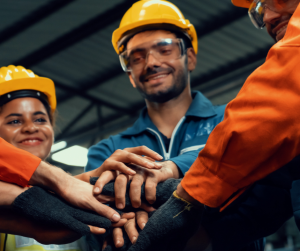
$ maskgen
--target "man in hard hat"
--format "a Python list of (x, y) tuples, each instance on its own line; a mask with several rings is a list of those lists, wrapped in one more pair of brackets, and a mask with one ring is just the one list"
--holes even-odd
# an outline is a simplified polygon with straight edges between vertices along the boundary
[[(180, 235), (173, 235), (177, 232), (182, 232), (185, 228), (197, 223), (194, 216), (201, 212), (204, 205), (214, 208), (225, 208), (244, 193), (252, 184), (278, 169), (300, 154), (300, 126), (299, 122), (300, 110), (295, 108), (300, 104), (299, 98), (300, 92), (298, 64), (300, 40), (300, 12), (299, 1), (293, 0), (286, 1), (272, 0), (267, 1), (257, 0), (233, 0), (234, 4), (243, 7), (249, 7), (250, 16), (254, 24), (259, 27), (266, 26), (269, 34), (278, 42), (270, 49), (265, 63), (255, 71), (247, 80), (237, 97), (226, 106), (224, 120), (214, 129), (209, 138), (206, 145), (169, 200), (158, 210), (152, 216), (139, 237), (136, 244), (128, 250), (149, 250), (163, 239), (165, 243), (173, 244), (176, 240), (180, 239)], [(300, 188), (298, 181), (294, 181), (291, 192), (295, 218), (299, 221), (299, 198)], [(179, 222), (175, 219), (180, 215), (184, 220)], [(159, 234), (152, 234), (153, 225)], [(164, 225), (157, 224), (160, 220)], [(300, 178), (293, 174), (293, 178)]]
[[(90, 149), (89, 160), (86, 170), (94, 169), (101, 165), (105, 165), (105, 159), (111, 155), (116, 149), (140, 145), (145, 145), (162, 154), (166, 160), (162, 171), (156, 171), (146, 172), (138, 170), (132, 181), (129, 194), (133, 205), (138, 208), (141, 204), (140, 193), (142, 183), (146, 182), (146, 198), (152, 203), (155, 199), (155, 188), (157, 183), (173, 177), (178, 179), (180, 171), (182, 175), (190, 168), (189, 164), (205, 143), (210, 132), (222, 119), (224, 106), (215, 108), (199, 93), (191, 93), (189, 85), (189, 72), (195, 68), (195, 52), (197, 52), (197, 38), (193, 26), (182, 15), (176, 6), (166, 1), (138, 1), (125, 14), (118, 29), (114, 32), (112, 40), (115, 49), (120, 56), (120, 60), (123, 68), (128, 74), (132, 85), (139, 90), (145, 99), (147, 107), (143, 111), (141, 116), (134, 126), (121, 134), (102, 141)], [(116, 204), (119, 209), (124, 208), (126, 186), (128, 179), (126, 175), (119, 175), (116, 179), (115, 187), (116, 197)], [(108, 172), (101, 177), (97, 186), (101, 189), (105, 183), (116, 177), (115, 172)], [(164, 150), (168, 144), (168, 138), (171, 138), (169, 151)], [(249, 233), (247, 241), (256, 240)], [(285, 194), (279, 194), (277, 190), (278, 199)], [(178, 38), (182, 39), (184, 43), (180, 44)], [(231, 217), (232, 221), (240, 222), (236, 219)], [(250, 193), (263, 190), (261, 188)], [(219, 112), (214, 114), (213, 109)], [(239, 240), (246, 242), (244, 238)], [(187, 151), (196, 149), (197, 151)], [(248, 222), (244, 222), (246, 227)]]

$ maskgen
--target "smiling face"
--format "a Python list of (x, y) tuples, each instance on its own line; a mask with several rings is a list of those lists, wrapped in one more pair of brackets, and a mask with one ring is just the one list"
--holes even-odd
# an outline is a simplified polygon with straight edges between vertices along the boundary
[(0, 117), (0, 137), (1, 137), (16, 147), (27, 151), (44, 160), (49, 155), (54, 139), (54, 135), (53, 128), (46, 110), (42, 102), (34, 98), (17, 98), (7, 103), (1, 108)]
[(290, 19), (295, 11), (300, 1), (300, 0), (270, 0), (275, 7), (278, 6), (277, 10), (271, 8), (265, 7), (264, 19), (263, 19), (266, 26), (266, 28), (270, 36), (277, 42), (283, 38), (286, 32), (288, 23)]
[[(195, 54), (192, 48), (187, 48), (187, 55), (181, 56), (183, 57), (162, 62), (158, 60), (150, 53), (147, 56), (144, 67), (138, 70), (134, 70), (128, 73), (132, 85), (139, 90), (139, 91), (145, 99), (151, 102), (164, 103), (180, 95), (189, 83), (189, 71), (191, 71), (195, 68), (196, 60)], [(132, 48), (136, 48), (145, 44), (161, 39), (176, 39), (175, 34), (164, 30), (151, 30), (136, 34), (133, 38), (131, 38), (127, 44), (127, 49), (129, 52)], [(188, 64), (188, 60), (192, 62)]]

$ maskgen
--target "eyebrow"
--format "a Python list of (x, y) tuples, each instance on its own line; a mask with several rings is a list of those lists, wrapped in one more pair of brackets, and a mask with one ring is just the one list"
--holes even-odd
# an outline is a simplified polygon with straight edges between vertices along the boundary
[[(22, 115), (23, 114), (16, 113), (13, 113), (9, 114), (9, 115), (4, 118), (6, 118), (14, 116), (21, 117)], [(46, 114), (40, 111), (35, 112), (33, 115), (45, 115), (46, 117)]]
[(7, 118), (12, 116), (16, 116), (20, 117), (23, 115), (21, 114), (16, 113), (12, 113), (10, 114), (4, 118)]
[(45, 115), (45, 116), (47, 115), (43, 112), (39, 111), (36, 112), (32, 115)]

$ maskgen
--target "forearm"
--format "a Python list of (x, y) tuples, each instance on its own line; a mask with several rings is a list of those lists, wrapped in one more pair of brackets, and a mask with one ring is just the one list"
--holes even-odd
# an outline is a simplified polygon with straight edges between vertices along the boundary
[(26, 190), (28, 188), (23, 188), (16, 185), (0, 181), (0, 195), (1, 193), (0, 200), (0, 208), (6, 208), (11, 206), (16, 197)]
[(62, 196), (63, 198), (63, 192), (65, 191), (67, 186), (68, 186), (69, 180), (73, 179), (75, 178), (71, 176), (64, 171), (60, 168), (51, 165), (43, 161), (42, 161), (32, 176), (29, 182), (30, 185), (36, 185), (52, 191)]

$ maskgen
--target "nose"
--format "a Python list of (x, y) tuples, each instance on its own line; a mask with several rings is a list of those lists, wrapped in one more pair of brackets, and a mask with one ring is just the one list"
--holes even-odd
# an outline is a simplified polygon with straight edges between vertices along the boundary
[(25, 122), (23, 125), (22, 130), (23, 133), (32, 134), (39, 131), (39, 128), (31, 121), (27, 121), (29, 122)]
[(265, 8), (263, 21), (264, 21), (265, 24), (273, 24), (280, 19), (281, 15), (280, 13), (273, 11), (268, 8)]
[(161, 66), (162, 63), (160, 62), (152, 52), (153, 51), (150, 51), (147, 56), (146, 61), (145, 69), (150, 68)]

